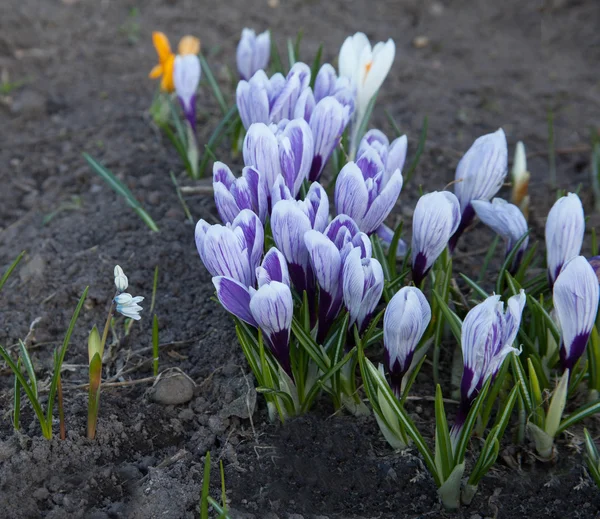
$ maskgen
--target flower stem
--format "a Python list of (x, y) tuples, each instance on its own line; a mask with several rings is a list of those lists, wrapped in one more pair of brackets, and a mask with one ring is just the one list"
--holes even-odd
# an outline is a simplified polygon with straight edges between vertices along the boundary
[(59, 421), (60, 439), (65, 441), (66, 437), (66, 432), (64, 416), (64, 412), (63, 397), (61, 377), (59, 372), (57, 386), (58, 407), (59, 415)]

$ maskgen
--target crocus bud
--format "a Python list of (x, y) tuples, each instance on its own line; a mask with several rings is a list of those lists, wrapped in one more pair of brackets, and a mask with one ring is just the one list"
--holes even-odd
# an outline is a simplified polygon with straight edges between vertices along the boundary
[(310, 265), (308, 252), (304, 240), (305, 233), (312, 229), (323, 231), (326, 227), (329, 216), (329, 204), (326, 193), (322, 186), (316, 182), (311, 185), (305, 201), (281, 200), (274, 205), (271, 218), (271, 226), (274, 240), (277, 247), (283, 254), (287, 260), (291, 279), (297, 290), (302, 293), (305, 289), (310, 297), (314, 292), (314, 276)]
[[(481, 200), (473, 201), (472, 206), (480, 220), (498, 234), (506, 240), (506, 256), (508, 256), (520, 238), (527, 233), (527, 222), (520, 209), (515, 205), (511, 204), (500, 198), (494, 198), (492, 202)], [(521, 244), (510, 269), (512, 273), (516, 272), (521, 261), (524, 253), (528, 245), (529, 239), (527, 236)]]
[(383, 271), (380, 263), (374, 258), (363, 258), (361, 249), (357, 247), (350, 251), (344, 262), (343, 271), (343, 300), (350, 316), (349, 325), (357, 324), (360, 334), (365, 330), (380, 299), (383, 291), (384, 280)]
[(460, 204), (461, 216), (461, 222), (450, 242), (451, 251), (455, 247), (458, 240), (464, 231), (472, 222), (475, 214), (471, 204), (472, 200), (490, 200), (501, 188), (507, 173), (507, 145), (504, 130), (500, 129), (495, 132), (478, 138), (462, 158), (456, 168), (454, 190)]
[(340, 49), (339, 60), (339, 69), (340, 75), (349, 78), (356, 89), (356, 111), (353, 123), (353, 135), (351, 147), (351, 157), (353, 157), (357, 144), (357, 132), (366, 113), (368, 105), (381, 86), (391, 68), (395, 55), (395, 46), (394, 41), (390, 39), (385, 43), (379, 42), (372, 48), (368, 39), (364, 33), (358, 32), (356, 34), (347, 38)]
[(522, 314), (526, 301), (525, 293), (522, 289), (519, 294), (508, 299), (506, 312), (499, 295), (490, 296), (486, 300), (472, 308), (467, 315), (462, 325), (461, 339), (464, 367), (461, 383), (461, 402), (451, 436), (456, 440), (473, 401), (487, 380), (496, 376), (506, 356), (512, 352), (519, 354), (520, 350), (513, 347), (519, 328)]
[(254, 167), (261, 175), (264, 179), (268, 192), (274, 184), (276, 178), (281, 172), (278, 141), (274, 133), (266, 124), (260, 123), (255, 123), (249, 127), (243, 142), (243, 159), (246, 166)]
[(357, 154), (357, 163), (359, 157), (366, 153), (368, 149), (372, 149), (378, 154), (387, 174), (391, 175), (396, 169), (402, 170), (405, 162), (407, 150), (407, 137), (404, 135), (395, 139), (390, 145), (388, 138), (380, 130), (372, 129), (366, 133), (360, 142)]
[(118, 292), (123, 292), (127, 290), (128, 286), (128, 279), (121, 267), (117, 264), (114, 268), (114, 281), (116, 288)]
[(309, 180), (314, 181), (318, 180), (323, 170), (333, 151), (338, 145), (349, 120), (350, 111), (348, 106), (343, 106), (338, 100), (333, 97), (326, 97), (317, 103), (312, 112), (310, 119), (310, 127), (313, 134), (314, 144), (314, 156), (309, 175)]
[(291, 121), (282, 121), (276, 131), (278, 146), (280, 166), (280, 170), (286, 185), (294, 197), (299, 193), (302, 184), (307, 177), (310, 171), (314, 152), (314, 142), (311, 130), (307, 122), (302, 119), (296, 119)]
[(351, 116), (354, 111), (355, 105), (356, 89), (349, 78), (342, 76), (338, 77), (334, 69), (330, 64), (326, 63), (321, 66), (315, 80), (314, 91), (314, 99), (317, 103), (326, 97), (331, 96), (338, 100), (344, 106), (348, 106)]
[(253, 29), (243, 28), (241, 38), (238, 44), (236, 54), (237, 69), (240, 75), (243, 80), (248, 80), (259, 70), (267, 68), (270, 56), (270, 31), (265, 31), (257, 36)]
[(175, 89), (187, 121), (194, 132), (196, 127), (196, 117), (195, 104), (196, 94), (201, 75), (201, 71), (200, 62), (198, 56), (194, 54), (188, 54), (183, 56), (179, 55), (175, 58), (174, 65), (173, 77)]
[(573, 193), (569, 193), (568, 195), (557, 200), (549, 212), (545, 229), (545, 235), (547, 254), (547, 263), (550, 286), (554, 283), (564, 264), (571, 259), (580, 254), (584, 236), (585, 226), (584, 211), (579, 197)]
[(431, 308), (422, 292), (416, 287), (403, 287), (391, 299), (385, 311), (383, 324), (385, 355), (385, 359), (392, 383), (392, 388), (399, 399), (402, 388), (402, 379), (411, 369), (417, 347), (431, 319)]
[(553, 301), (562, 336), (560, 351), (560, 358), (563, 369), (569, 369), (571, 373), (575, 365), (584, 352), (598, 312), (599, 292), (598, 278), (589, 262), (582, 256), (577, 256), (566, 263), (556, 279), (553, 289)]
[(215, 162), (213, 168), (213, 186), (215, 202), (219, 214), (223, 223), (232, 223), (242, 210), (249, 209), (259, 216), (262, 223), (266, 220), (268, 205), (267, 188), (266, 183), (257, 169), (250, 167), (243, 168), (241, 178), (235, 177), (228, 166), (221, 162)]
[(259, 70), (247, 81), (242, 79), (238, 84), (236, 91), (236, 103), (244, 127), (247, 131), (253, 123), (263, 123), (268, 124), (270, 121), (270, 100), (277, 92), (276, 88), (282, 88), (278, 81), (284, 81), (282, 74), (277, 74), (270, 79), (263, 70)]
[(221, 225), (211, 225), (201, 219), (196, 226), (195, 235), (196, 245), (200, 256), (207, 270), (214, 276), (226, 276), (238, 281), (244, 286), (255, 286), (255, 272), (263, 252), (264, 234), (263, 226), (257, 215), (248, 209), (243, 209), (231, 224)]
[(528, 216), (529, 201), (528, 188), (530, 178), (530, 174), (527, 170), (527, 164), (524, 144), (520, 140), (516, 146), (514, 155), (513, 166), (511, 174), (512, 178), (512, 202), (521, 209), (526, 219)]
[(455, 195), (446, 191), (436, 191), (422, 196), (418, 201), (413, 215), (412, 256), (412, 267), (413, 279), (416, 285), (420, 285), (434, 263), (446, 247), (450, 238), (456, 230), (460, 222), (460, 210), (459, 203)]
[(367, 236), (359, 231), (358, 227), (352, 219), (345, 215), (339, 215), (329, 224), (323, 233), (313, 230), (308, 231), (303, 237), (308, 251), (310, 263), (320, 288), (318, 317), (319, 325), (317, 338), (319, 342), (323, 342), (343, 303), (342, 282), (342, 269), (347, 255), (355, 248), (360, 248), (362, 258), (371, 257), (371, 244)]
[(343, 167), (338, 176), (335, 187), (335, 202), (337, 214), (345, 214), (353, 218), (358, 225), (360, 230), (368, 234), (375, 232), (392, 210), (402, 189), (403, 179), (400, 168), (391, 173), (385, 172), (385, 167), (376, 151), (371, 148), (357, 158), (357, 163), (349, 162)]
[(290, 120), (294, 118), (295, 107), (303, 91), (309, 87), (311, 76), (310, 68), (307, 64), (300, 62), (296, 62), (291, 68), (285, 80), (285, 85), (271, 104), (270, 115), (270, 121), (276, 123), (282, 120), (286, 119)]

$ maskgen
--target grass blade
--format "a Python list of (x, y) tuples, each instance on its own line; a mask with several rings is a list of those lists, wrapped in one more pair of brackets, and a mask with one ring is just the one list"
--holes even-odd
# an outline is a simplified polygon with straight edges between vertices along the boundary
[(26, 251), (22, 251), (9, 267), (0, 280), (0, 291), (1, 291), (4, 285), (13, 271), (17, 266), (24, 256)]
[(158, 376), (159, 368), (159, 336), (158, 319), (155, 313), (153, 317), (152, 336), (153, 360), (153, 374), (155, 377)]
[(424, 116), (423, 122), (420, 136), (415, 156), (407, 172), (404, 176), (404, 184), (406, 185), (412, 178), (420, 160), (422, 154), (424, 150), (425, 144), (427, 138), (428, 126), (428, 117)]
[(205, 146), (205, 153), (203, 153), (201, 162), (198, 171), (198, 176), (203, 177), (212, 150), (220, 141), (225, 132), (226, 125), (233, 119), (234, 119), (238, 112), (236, 105), (233, 105), (220, 122), (215, 129), (208, 142)]
[(182, 194), (179, 185), (175, 176), (171, 170), (170, 175), (171, 179), (175, 187), (177, 196), (180, 203), (181, 204), (187, 219), (190, 223), (194, 224), (194, 220)]
[(321, 42), (318, 49), (312, 64), (311, 71), (311, 80), (310, 85), (313, 89), (316, 79), (316, 77), (320, 68), (322, 56), (323, 49), (323, 45)]
[(204, 470), (202, 486), (200, 508), (200, 519), (208, 519), (208, 507), (209, 501), (210, 483), (211, 461), (210, 451), (207, 451), (205, 458)]
[[(13, 413), (13, 425), (15, 430), (20, 430), (20, 418), (21, 396), (21, 387), (18, 376), (15, 376), (14, 385), (14, 390)], [(19, 358), (17, 362), (17, 369), (21, 370), (21, 359)]]
[(20, 356), (19, 361), (22, 361), (28, 374), (30, 385), (36, 397), (38, 397), (38, 393), (37, 380), (34, 368), (28, 351), (23, 341), (19, 340)]
[(227, 104), (222, 93), (220, 88), (211, 70), (209, 65), (204, 56), (200, 53), (199, 58), (201, 65), (202, 70), (210, 86), (224, 116), (228, 112)]

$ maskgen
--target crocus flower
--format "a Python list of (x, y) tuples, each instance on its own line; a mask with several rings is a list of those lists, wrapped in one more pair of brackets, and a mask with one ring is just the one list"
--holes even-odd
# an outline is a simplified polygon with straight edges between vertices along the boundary
[(547, 263), (549, 280), (551, 285), (554, 283), (563, 266), (567, 261), (580, 254), (585, 230), (584, 211), (579, 197), (573, 193), (569, 193), (568, 195), (559, 199), (553, 206), (548, 215), (545, 230), (545, 234), (547, 253)]
[[(520, 238), (527, 233), (527, 222), (521, 210), (515, 205), (511, 204), (500, 198), (494, 198), (491, 202), (483, 200), (477, 200), (472, 202), (472, 206), (481, 221), (506, 240), (506, 256), (508, 256)], [(527, 246), (530, 238), (526, 237), (519, 247), (510, 270), (514, 273), (517, 269), (520, 263)]]
[(306, 290), (311, 301), (314, 292), (314, 275), (310, 266), (309, 256), (304, 239), (305, 233), (312, 229), (322, 232), (327, 225), (329, 217), (329, 204), (326, 192), (321, 185), (315, 182), (311, 186), (304, 201), (286, 200), (280, 200), (274, 205), (271, 217), (271, 227), (275, 243), (286, 259), (288, 264), (291, 279), (299, 294)]
[(267, 68), (270, 56), (270, 33), (268, 30), (262, 33), (257, 36), (253, 29), (243, 28), (241, 38), (238, 44), (236, 54), (237, 69), (240, 75), (243, 80), (248, 80), (259, 70)]
[(348, 106), (350, 114), (354, 113), (356, 89), (352, 84), (350, 78), (342, 76), (338, 77), (333, 66), (327, 63), (322, 65), (315, 79), (314, 90), (314, 101), (317, 103), (326, 97), (330, 96), (335, 98), (344, 106)]
[(221, 162), (215, 162), (213, 168), (213, 184), (215, 203), (221, 219), (225, 223), (232, 223), (242, 210), (249, 209), (259, 216), (261, 223), (265, 222), (268, 208), (267, 201), (267, 186), (261, 174), (254, 167), (244, 167), (240, 178), (235, 177), (228, 166)]
[(361, 249), (361, 258), (371, 258), (371, 243), (366, 234), (360, 232), (355, 222), (349, 217), (345, 215), (338, 215), (327, 227), (324, 232), (312, 230), (305, 233), (304, 238), (311, 266), (320, 288), (318, 317), (319, 325), (317, 338), (319, 342), (323, 342), (331, 326), (337, 316), (343, 304), (342, 276), (344, 261), (352, 249), (357, 248)]
[(408, 373), (413, 363), (414, 356), (418, 345), (431, 319), (431, 308), (424, 295), (417, 287), (403, 287), (391, 299), (385, 311), (383, 324), (385, 355), (385, 361), (389, 371), (393, 389), (398, 399), (401, 394), (403, 377)]
[[(149, 77), (154, 79), (161, 77), (161, 91), (172, 93), (175, 89), (173, 74), (174, 68), (175, 56), (170, 47), (169, 41), (164, 33), (155, 31), (152, 35), (153, 43), (157, 53), (159, 62), (150, 72)], [(200, 48), (200, 43), (199, 39), (189, 35), (184, 37), (179, 41), (178, 54), (182, 56), (190, 54), (198, 55)]]
[(313, 134), (314, 144), (314, 156), (309, 175), (309, 180), (314, 181), (318, 180), (323, 170), (333, 151), (338, 145), (350, 118), (350, 107), (342, 104), (335, 97), (329, 96), (320, 100), (316, 105), (310, 117), (309, 125)]
[(119, 293), (124, 292), (128, 287), (128, 279), (123, 270), (118, 264), (114, 268), (114, 281), (116, 288)]
[(196, 226), (195, 233), (196, 245), (200, 256), (207, 270), (214, 276), (227, 276), (238, 281), (246, 287), (255, 285), (255, 272), (263, 253), (264, 233), (263, 227), (257, 215), (248, 209), (243, 209), (231, 224), (221, 225), (211, 225), (201, 219)]
[(280, 74), (275, 74), (270, 79), (262, 69), (256, 72), (249, 81), (241, 80), (238, 84), (236, 91), (236, 100), (238, 108), (244, 127), (248, 129), (251, 124), (261, 122), (267, 124), (272, 122), (276, 123), (284, 119), (293, 119), (296, 105), (301, 93), (309, 86), (311, 74), (308, 65), (297, 61), (292, 67), (285, 78)]
[(194, 132), (196, 127), (196, 115), (195, 104), (196, 94), (201, 74), (200, 62), (198, 56), (194, 54), (178, 55), (174, 61), (174, 66), (173, 79), (176, 92), (186, 118)]
[(591, 265), (583, 256), (577, 256), (566, 263), (556, 279), (553, 289), (553, 300), (557, 318), (560, 326), (562, 338), (560, 350), (560, 358), (563, 369), (569, 369), (571, 373), (573, 368), (584, 352), (598, 312), (599, 294), (599, 288), (598, 279)]
[(522, 289), (519, 294), (508, 299), (506, 312), (499, 295), (493, 295), (470, 310), (462, 325), (461, 339), (464, 367), (461, 383), (461, 402), (452, 431), (452, 438), (457, 438), (472, 403), (487, 380), (496, 376), (504, 360), (511, 352), (520, 353), (513, 345), (519, 329), (522, 314), (526, 301), (525, 293)]
[(380, 299), (383, 291), (384, 277), (381, 265), (375, 258), (363, 257), (363, 252), (359, 246), (351, 250), (344, 261), (343, 272), (343, 300), (350, 316), (349, 325), (357, 324), (360, 334), (365, 330)]
[(266, 254), (260, 267), (256, 268), (256, 275), (258, 282), (258, 290), (252, 286), (248, 287), (236, 280), (226, 276), (214, 276), (213, 280), (219, 300), (226, 310), (245, 322), (262, 330), (267, 344), (282, 367), (290, 376), (292, 375), (289, 354), (289, 340), (293, 310), (293, 301), (289, 286), (289, 277), (285, 257), (275, 248), (271, 248)]
[(358, 32), (353, 36), (348, 37), (344, 42), (340, 50), (339, 59), (339, 69), (340, 75), (349, 78), (356, 89), (356, 109), (353, 124), (351, 151), (350, 157), (353, 157), (357, 144), (358, 130), (366, 113), (368, 105), (381, 86), (391, 67), (395, 56), (395, 43), (390, 39), (385, 43), (379, 42), (372, 48), (368, 39), (364, 33)]
[(527, 170), (527, 164), (524, 144), (520, 140), (516, 146), (514, 155), (513, 166), (511, 174), (512, 178), (512, 202), (521, 209), (526, 219), (528, 216), (529, 200), (528, 189), (530, 177), (530, 174)]
[(246, 166), (253, 166), (260, 172), (264, 179), (269, 196), (276, 179), (280, 174), (283, 178), (284, 182), (294, 197), (297, 195), (303, 182), (307, 177), (311, 167), (314, 147), (312, 133), (307, 123), (302, 118), (290, 121), (284, 120), (277, 125), (268, 126), (262, 123), (252, 124), (248, 130), (243, 145), (243, 155)]
[(128, 318), (135, 320), (140, 320), (141, 318), (140, 313), (143, 309), (138, 303), (144, 300), (144, 297), (138, 296), (134, 297), (130, 294), (126, 293), (121, 293), (114, 298), (114, 302), (116, 305), (116, 311)]
[(369, 149), (373, 149), (378, 154), (386, 172), (389, 176), (398, 169), (402, 171), (405, 162), (407, 150), (407, 137), (404, 135), (395, 139), (391, 144), (383, 132), (376, 129), (372, 129), (367, 132), (361, 140), (357, 153), (357, 157), (364, 155)]
[(413, 279), (416, 285), (420, 285), (434, 263), (446, 247), (450, 238), (456, 230), (460, 221), (460, 210), (459, 203), (455, 195), (446, 191), (436, 191), (422, 196), (418, 201), (413, 216), (412, 233), (412, 267)]
[(392, 210), (402, 189), (403, 179), (400, 168), (388, 172), (377, 150), (370, 146), (357, 157), (357, 161), (347, 163), (340, 172), (336, 183), (334, 197), (337, 214), (345, 214), (353, 218), (358, 225), (360, 230), (368, 234), (375, 232)]
[(450, 249), (454, 249), (458, 240), (464, 231), (473, 221), (475, 214), (471, 202), (475, 200), (490, 200), (501, 188), (507, 173), (507, 147), (506, 138), (503, 130), (499, 128), (496, 132), (479, 137), (461, 159), (456, 169), (454, 191), (460, 203), (461, 223), (450, 241)]

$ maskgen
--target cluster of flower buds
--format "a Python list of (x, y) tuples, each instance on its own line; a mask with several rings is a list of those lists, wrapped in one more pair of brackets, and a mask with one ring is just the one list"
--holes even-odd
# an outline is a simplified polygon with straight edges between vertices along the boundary
[(130, 294), (125, 292), (128, 287), (128, 279), (123, 270), (118, 264), (114, 269), (114, 282), (117, 290), (117, 294), (114, 299), (114, 303), (116, 304), (116, 310), (123, 315), (134, 320), (141, 320), (140, 312), (144, 309), (138, 304), (144, 300), (144, 297), (140, 296), (135, 297)]

